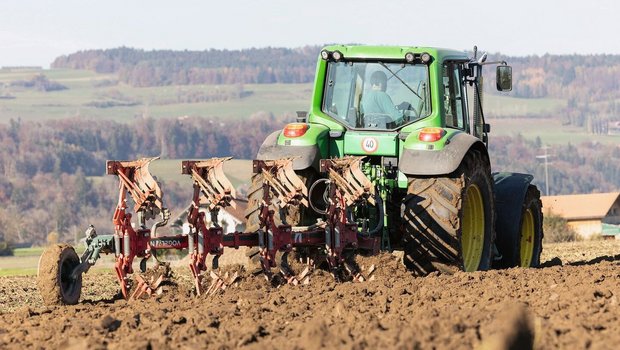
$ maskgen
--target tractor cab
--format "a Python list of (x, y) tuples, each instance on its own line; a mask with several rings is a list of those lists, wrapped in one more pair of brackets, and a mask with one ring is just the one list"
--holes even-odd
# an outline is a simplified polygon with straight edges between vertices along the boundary
[(327, 73), (324, 98), (321, 111), (349, 129), (372, 129), (391, 130), (416, 121), (429, 115), (431, 111), (429, 84), (429, 70), (427, 65), (420, 61), (405, 62), (359, 61), (331, 61), (327, 62)]
[(478, 58), (475, 47), (473, 59), (464, 52), (437, 48), (352, 46), (336, 45), (327, 47), (321, 51), (309, 121), (327, 126), (331, 130), (362, 132), (373, 131), (410, 133), (424, 127), (449, 128), (470, 134), (485, 142), (490, 127), (484, 123), (484, 114), (482, 110), (482, 65), (498, 64), (496, 75), (496, 83), (498, 91), (511, 91), (511, 68), (504, 62), (486, 62), (486, 53)]

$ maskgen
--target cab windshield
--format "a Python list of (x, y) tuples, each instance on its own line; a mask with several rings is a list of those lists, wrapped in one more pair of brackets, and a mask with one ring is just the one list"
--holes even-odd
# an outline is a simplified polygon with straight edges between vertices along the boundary
[(362, 129), (394, 129), (429, 115), (431, 111), (428, 72), (427, 66), (423, 64), (368, 62), (328, 62), (327, 81), (323, 102), (322, 111), (351, 128)]

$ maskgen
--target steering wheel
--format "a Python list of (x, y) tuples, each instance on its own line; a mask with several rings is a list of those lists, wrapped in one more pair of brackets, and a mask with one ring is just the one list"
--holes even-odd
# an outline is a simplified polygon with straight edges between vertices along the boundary
[(400, 111), (402, 111), (403, 115), (403, 121), (406, 122), (410, 121), (412, 116), (416, 118), (414, 119), (419, 119), (420, 115), (420, 112), (415, 109), (411, 103), (404, 101), (397, 106)]

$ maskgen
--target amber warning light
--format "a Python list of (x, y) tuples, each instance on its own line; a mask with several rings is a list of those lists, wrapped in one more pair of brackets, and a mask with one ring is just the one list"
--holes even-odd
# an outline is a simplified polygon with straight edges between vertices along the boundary
[(440, 140), (446, 133), (444, 129), (440, 128), (432, 127), (428, 127), (430, 128), (423, 128), (420, 132), (418, 137), (420, 141), (427, 142), (434, 142)]
[(290, 123), (284, 128), (284, 132), (283, 132), (285, 137), (293, 138), (302, 136), (305, 134), (308, 129), (308, 124), (304, 123)]

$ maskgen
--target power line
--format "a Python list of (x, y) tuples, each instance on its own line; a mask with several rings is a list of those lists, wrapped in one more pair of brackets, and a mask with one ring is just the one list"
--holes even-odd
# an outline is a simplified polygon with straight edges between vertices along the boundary
[(548, 162), (548, 158), (552, 156), (547, 152), (550, 147), (548, 146), (544, 146), (540, 148), (544, 150), (544, 155), (537, 155), (536, 158), (539, 159), (544, 159), (545, 173), (545, 188), (546, 196), (549, 196), (549, 183), (548, 166), (549, 164), (553, 164)]

